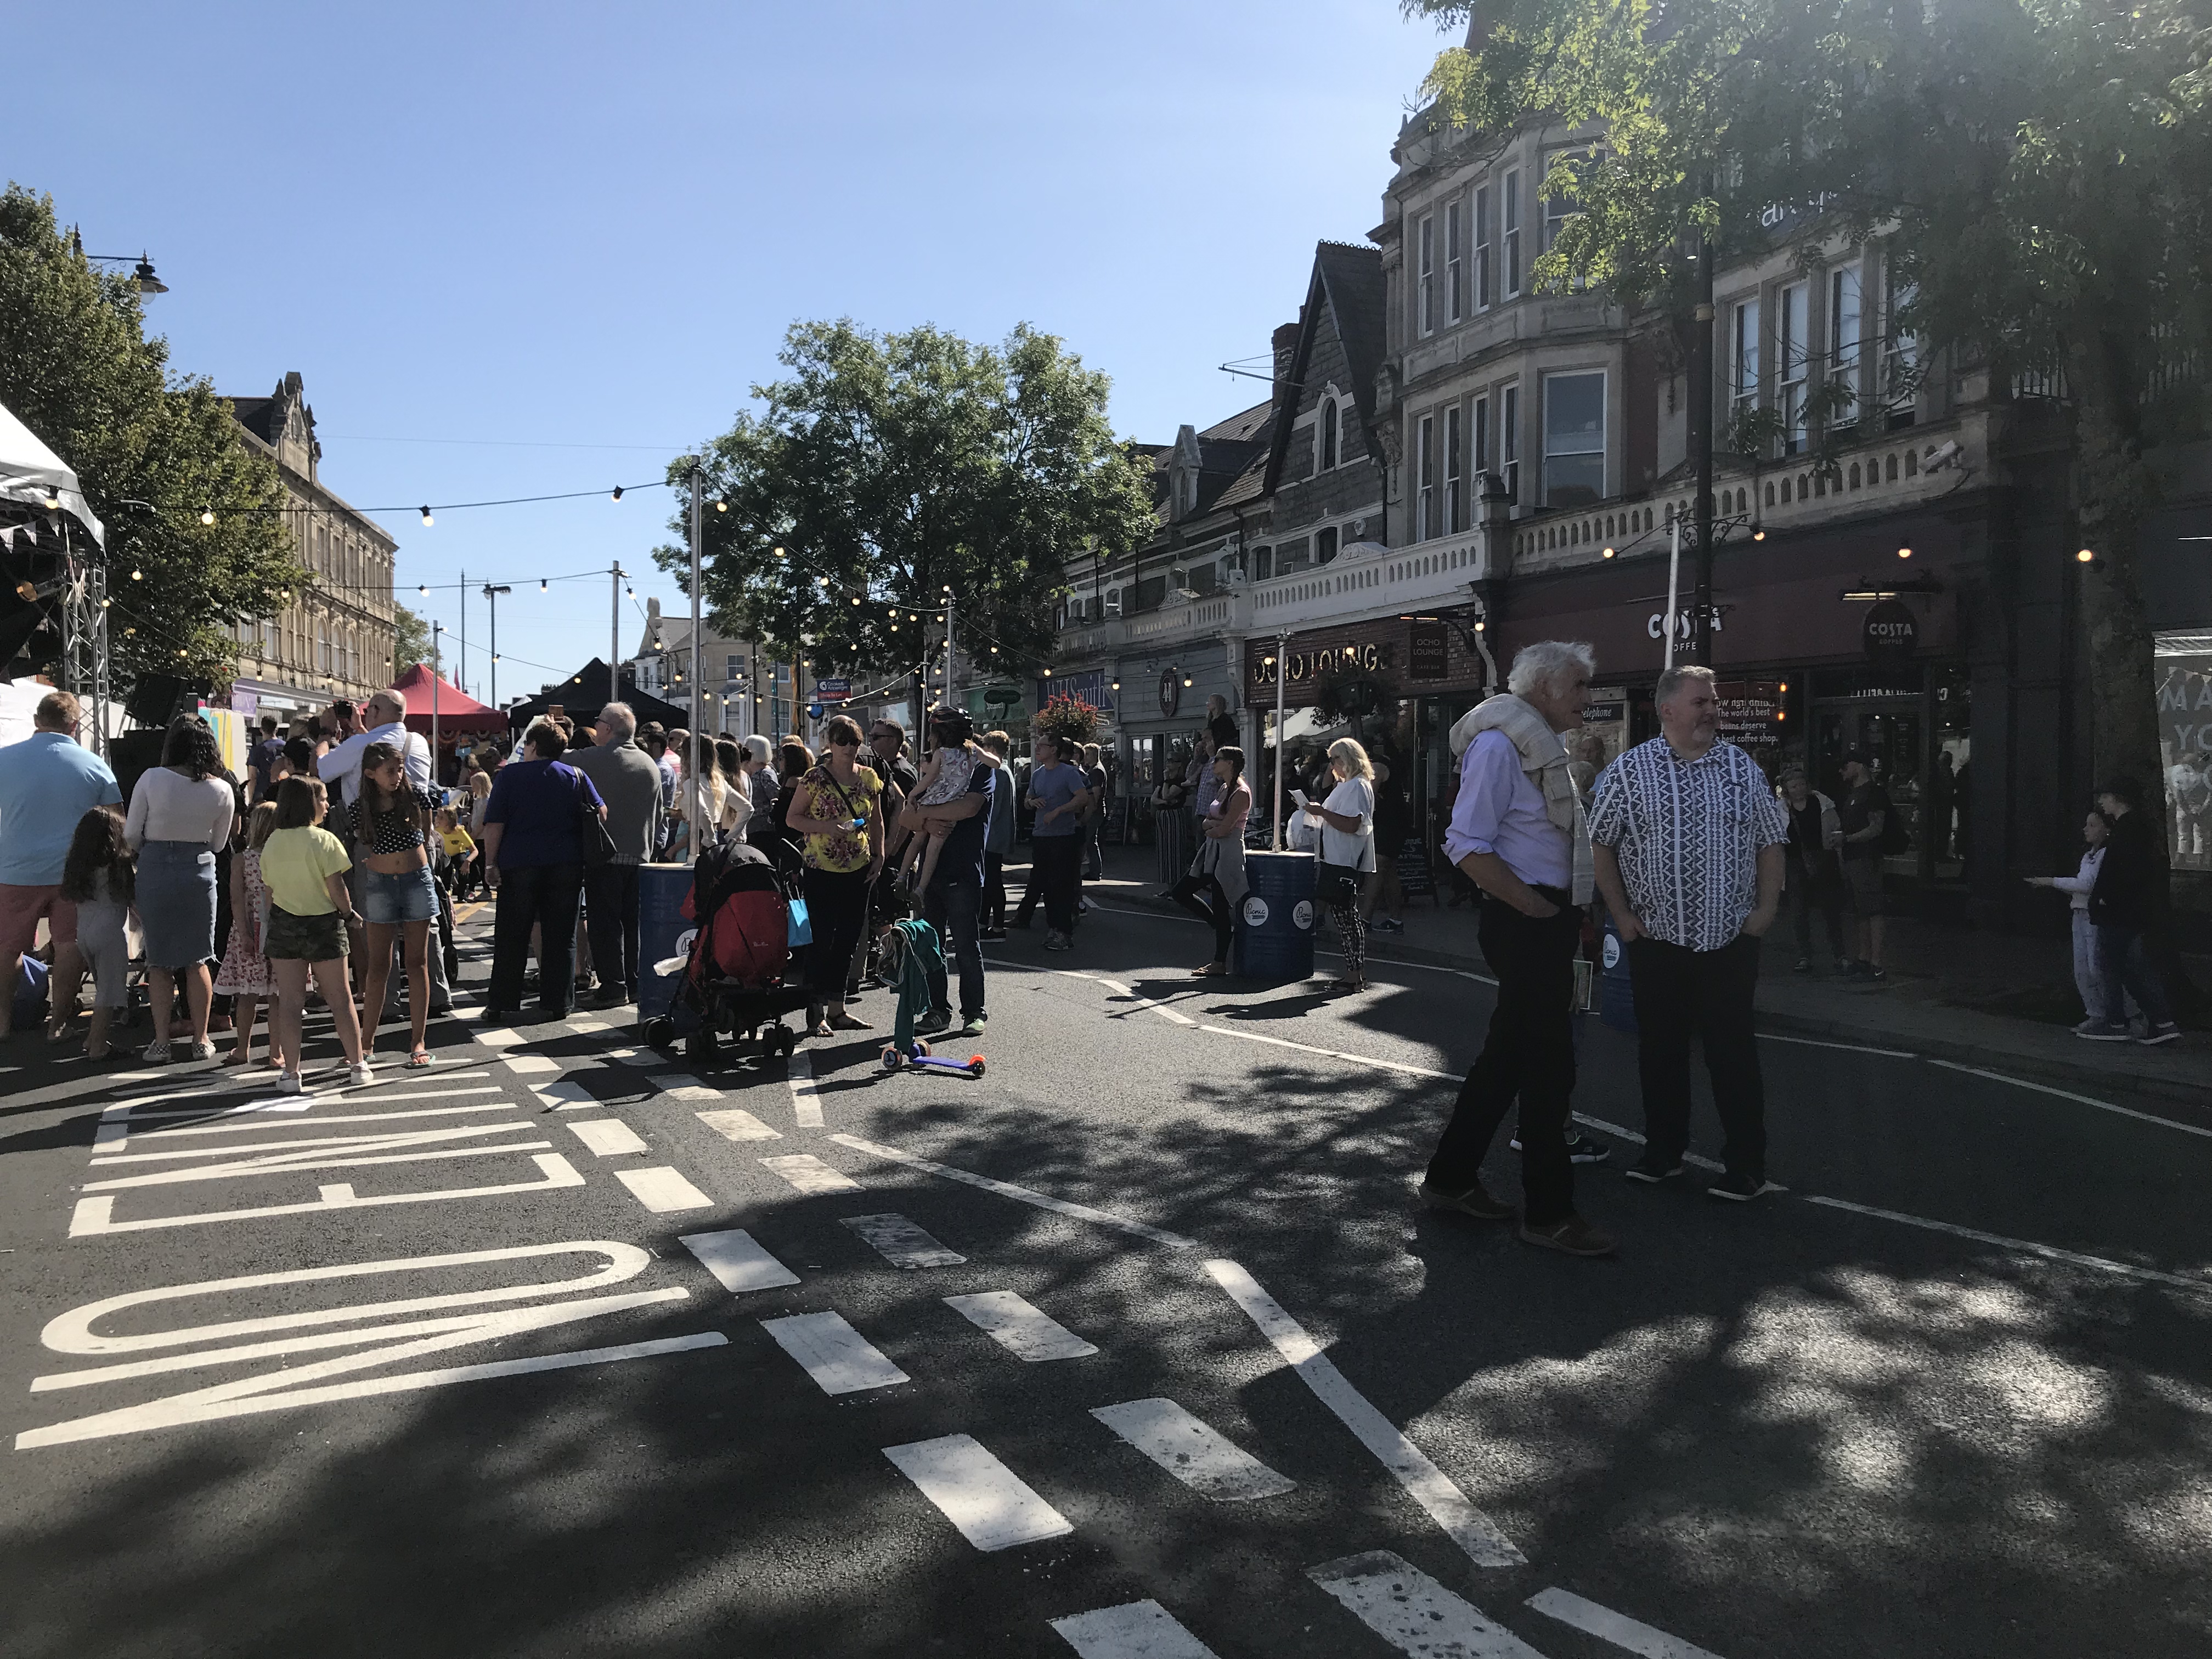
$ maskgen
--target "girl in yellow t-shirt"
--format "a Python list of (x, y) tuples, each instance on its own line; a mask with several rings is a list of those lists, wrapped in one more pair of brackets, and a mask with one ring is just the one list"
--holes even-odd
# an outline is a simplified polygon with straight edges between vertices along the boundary
[(326, 790), (319, 780), (293, 777), (278, 786), (276, 827), (260, 849), (260, 875), (270, 901), (263, 945), (277, 990), (274, 1041), (286, 1060), (279, 1092), (302, 1093), (301, 1037), (309, 971), (330, 1007), (354, 1086), (367, 1086), (373, 1079), (362, 1052), (360, 1030), (346, 970), (349, 924), (360, 924), (344, 878), (352, 861), (339, 837), (319, 827), (329, 809)]
[(825, 760), (798, 781), (786, 817), (786, 826), (800, 837), (804, 890), (813, 934), (812, 1003), (809, 1016), (812, 1034), (820, 1038), (836, 1030), (866, 1030), (866, 1023), (848, 1015), (844, 1003), (847, 969), (866, 921), (871, 887), (884, 865), (884, 834), (879, 802), (881, 787), (876, 773), (856, 763), (864, 735), (849, 715), (831, 719), (825, 732)]

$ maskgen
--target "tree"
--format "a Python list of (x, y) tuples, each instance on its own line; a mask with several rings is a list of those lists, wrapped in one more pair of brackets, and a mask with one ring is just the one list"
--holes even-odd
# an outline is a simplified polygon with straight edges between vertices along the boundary
[(235, 642), (225, 630), (231, 623), (273, 615), (306, 580), (280, 512), (284, 498), (275, 465), (240, 444), (231, 407), (204, 379), (170, 375), (166, 340), (144, 336), (138, 295), (130, 279), (96, 272), (61, 234), (51, 199), (12, 184), (0, 197), (0, 400), (77, 471), (90, 505), (107, 526), (112, 671), (121, 683), (149, 672), (185, 672), (220, 680), (235, 673)]
[[(2000, 384), (2022, 370), (2063, 377), (2075, 419), (2075, 501), (2082, 546), (2095, 556), (2083, 585), (2097, 763), (2151, 783), (2160, 776), (2152, 644), (2136, 572), (2139, 529), (2157, 494), (2154, 442), (2202, 431), (2202, 355), (2212, 325), (2212, 28), (2190, 0), (1488, 0), (1470, 46), (1441, 53), (1425, 88), (1440, 121), (1498, 131), (1538, 111), (1563, 124), (1602, 124), (1605, 141), (1589, 159), (1555, 166), (1542, 189), (1573, 198), (1579, 211), (1534, 269), (1540, 283), (1589, 283), (1686, 319), (1694, 292), (1683, 239), (1705, 236), (1714, 264), (1766, 251), (1778, 234), (1808, 242), (1893, 234), (1904, 297), (1899, 321), (1929, 350), (1987, 365)], [(1453, 0), (1403, 0), (1406, 12), (1463, 22), (1473, 9)]]
[[(781, 655), (805, 655), (819, 669), (910, 668), (926, 661), (928, 619), (940, 615), (948, 586), (957, 602), (956, 641), (963, 659), (1012, 665), (1048, 659), (1068, 556), (1094, 548), (1106, 558), (1137, 545), (1152, 528), (1146, 477), (1114, 439), (1107, 417), (1108, 378), (1088, 370), (1054, 337), (1021, 325), (996, 349), (926, 325), (905, 333), (876, 334), (846, 321), (795, 324), (779, 356), (792, 377), (752, 390), (760, 404), (709, 446), (703, 459), (707, 529), (703, 597), (721, 634), (764, 641)], [(688, 542), (658, 550), (659, 562), (688, 580)], [(669, 470), (688, 513), (689, 458)], [(671, 527), (688, 537), (683, 515)]]
[(430, 628), (424, 619), (404, 605), (395, 605), (394, 614), (396, 633), (391, 677), (395, 680), (417, 663), (429, 663), (433, 643)]

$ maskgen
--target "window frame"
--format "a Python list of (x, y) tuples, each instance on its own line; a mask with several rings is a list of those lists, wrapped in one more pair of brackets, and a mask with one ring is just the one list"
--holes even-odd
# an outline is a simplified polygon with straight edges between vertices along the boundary
[[(1607, 477), (1612, 434), (1609, 415), (1610, 370), (1601, 366), (1544, 372), (1540, 378), (1540, 505), (1546, 510), (1577, 510), (1608, 498)], [(1551, 390), (1557, 382), (1590, 380), (1598, 381), (1598, 446), (1595, 450), (1582, 449), (1556, 452), (1559, 459), (1582, 460), (1595, 453), (1598, 459), (1599, 483), (1592, 501), (1553, 502), (1551, 498), (1554, 457), (1549, 415)]]
[(1444, 264), (1448, 321), (1456, 324), (1465, 317), (1465, 271), (1461, 251), (1464, 228), (1464, 204), (1456, 197), (1446, 205)]
[(1517, 380), (1505, 383), (1499, 391), (1499, 413), (1500, 473), (1505, 483), (1508, 500), (1517, 506), (1520, 501), (1520, 387)]
[(1316, 473), (1331, 471), (1341, 465), (1341, 420), (1338, 398), (1326, 395), (1321, 401), (1316, 415)]
[(1783, 419), (1781, 453), (1785, 456), (1803, 453), (1808, 440), (1807, 399), (1811, 354), (1809, 334), (1809, 282), (1802, 280), (1777, 286), (1775, 320), (1777, 392), (1775, 404)]
[(1421, 215), (1417, 226), (1417, 265), (1416, 319), (1418, 332), (1425, 337), (1434, 333), (1436, 324), (1435, 214), (1431, 212)]
[(1522, 273), (1521, 256), (1522, 215), (1520, 198), (1521, 170), (1517, 167), (1506, 170), (1501, 179), (1501, 239), (1504, 252), (1504, 298), (1510, 301), (1521, 296)]
[(1491, 222), (1493, 194), (1492, 187), (1487, 183), (1478, 185), (1474, 192), (1474, 310), (1477, 314), (1487, 312), (1492, 305)]
[(1493, 407), (1491, 395), (1486, 391), (1473, 398), (1471, 442), (1471, 472), (1478, 477), (1490, 470), (1490, 457)]
[(1341, 538), (1339, 526), (1327, 525), (1317, 528), (1314, 534), (1311, 554), (1313, 568), (1318, 568), (1333, 562), (1341, 550)]
[(1454, 535), (1468, 530), (1468, 521), (1463, 447), (1465, 432), (1463, 405), (1456, 401), (1445, 409), (1443, 446), (1444, 465), (1444, 532)]
[(1416, 542), (1425, 541), (1433, 538), (1436, 519), (1435, 418), (1433, 413), (1420, 416), (1417, 427), (1416, 472)]
[(1845, 386), (1850, 400), (1832, 418), (1831, 424), (1839, 428), (1855, 428), (1860, 418), (1862, 403), (1860, 381), (1865, 341), (1863, 276), (1856, 262), (1850, 262), (1830, 268), (1826, 296), (1828, 301), (1827, 331), (1830, 378)]
[(1729, 379), (1731, 416), (1747, 408), (1758, 407), (1761, 365), (1761, 311), (1759, 297), (1756, 294), (1730, 305)]

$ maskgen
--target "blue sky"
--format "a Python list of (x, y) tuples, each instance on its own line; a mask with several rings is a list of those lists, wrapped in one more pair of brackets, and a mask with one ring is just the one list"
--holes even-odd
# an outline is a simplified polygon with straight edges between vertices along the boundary
[[(1316, 239), (1359, 240), (1378, 220), (1397, 124), (1443, 38), (1382, 0), (1210, 0), (1210, 3), (800, 5), (157, 5), (131, 0), (70, 18), (85, 38), (50, 41), (9, 89), (8, 175), (51, 195), (94, 253), (150, 252), (172, 291), (148, 306), (178, 365), (233, 394), (266, 394), (288, 369), (302, 373), (324, 440), (324, 480), (361, 506), (525, 495), (657, 479), (669, 454), (729, 424), (793, 319), (845, 315), (883, 330), (927, 322), (990, 340), (1024, 320), (1055, 333), (1113, 380), (1116, 429), (1156, 441), (1257, 401), (1265, 389), (1215, 366), (1265, 353), (1272, 327), (1296, 316)], [(495, 577), (516, 587), (501, 605), (500, 691), (507, 697), (606, 649), (608, 584), (536, 580), (622, 564), (640, 572), (665, 532), (665, 494), (441, 514), (429, 530), (410, 512), (380, 515), (400, 542), (401, 598), (459, 629), (458, 595), (419, 599), (415, 586)], [(470, 601), (471, 689), (485, 690), (484, 603)], [(675, 589), (654, 571), (637, 589), (677, 608)]]

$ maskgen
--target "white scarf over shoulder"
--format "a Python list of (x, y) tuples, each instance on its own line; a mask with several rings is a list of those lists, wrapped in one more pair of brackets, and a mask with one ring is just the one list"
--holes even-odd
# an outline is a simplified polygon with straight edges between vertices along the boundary
[(1533, 705), (1512, 693), (1499, 693), (1480, 704), (1455, 724), (1449, 738), (1455, 757), (1462, 757), (1481, 731), (1499, 730), (1515, 744), (1522, 769), (1543, 793), (1547, 819), (1570, 836), (1572, 848), (1572, 896), (1577, 905), (1589, 902), (1594, 892), (1594, 865), (1583, 805), (1571, 774), (1565, 741)]

